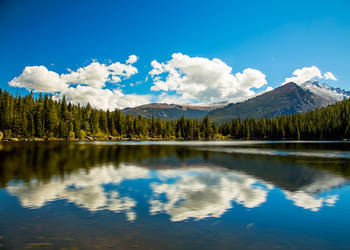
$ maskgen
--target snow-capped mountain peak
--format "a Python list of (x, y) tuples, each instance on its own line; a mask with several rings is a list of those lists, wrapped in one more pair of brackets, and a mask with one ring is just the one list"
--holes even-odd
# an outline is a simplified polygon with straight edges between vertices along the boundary
[(309, 80), (300, 85), (304, 90), (308, 90), (313, 93), (326, 99), (333, 103), (341, 101), (350, 97), (350, 91), (346, 91), (339, 88), (335, 88), (326, 84), (318, 82), (319, 81), (313, 80)]

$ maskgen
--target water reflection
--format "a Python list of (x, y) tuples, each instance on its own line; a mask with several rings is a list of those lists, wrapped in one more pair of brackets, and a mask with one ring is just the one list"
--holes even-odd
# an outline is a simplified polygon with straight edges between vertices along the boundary
[(48, 202), (63, 199), (72, 202), (78, 206), (85, 208), (93, 212), (101, 210), (108, 210), (116, 212), (124, 212), (129, 220), (131, 221), (136, 219), (136, 215), (133, 209), (136, 205), (136, 201), (128, 196), (121, 195), (118, 191), (105, 189), (104, 185), (109, 184), (118, 185), (127, 180), (133, 180), (143, 178), (149, 178), (149, 170), (139, 167), (123, 165), (116, 169), (112, 164), (94, 168), (88, 171), (81, 170), (64, 178), (54, 178), (49, 181), (44, 183), (38, 180), (34, 180), (27, 184), (10, 184), (7, 188), (9, 193), (18, 197), (22, 206), (30, 208), (38, 208), (47, 204)]
[[(170, 215), (172, 221), (181, 221), (189, 218), (202, 219), (208, 217), (219, 217), (227, 210), (232, 207), (232, 201), (249, 208), (256, 207), (266, 201), (267, 191), (272, 185), (264, 184), (251, 177), (241, 173), (213, 168), (177, 169), (169, 169), (153, 171), (147, 168), (129, 165), (121, 165), (118, 169), (111, 165), (98, 167), (87, 171), (82, 170), (63, 178), (54, 178), (46, 183), (34, 180), (27, 184), (11, 183), (7, 188), (9, 193), (18, 197), (22, 206), (30, 208), (39, 208), (51, 201), (64, 199), (93, 212), (100, 210), (108, 210), (116, 212), (125, 212), (128, 220), (136, 220), (136, 215), (133, 209), (138, 201), (113, 189), (108, 191), (104, 186), (107, 184), (112, 185), (122, 185), (125, 180), (148, 179), (150, 182), (149, 186), (153, 192), (149, 200), (151, 215), (164, 212)], [(160, 199), (163, 193), (167, 199)]]
[(350, 152), (338, 151), (324, 151), (320, 150), (316, 151), (297, 151), (287, 150), (289, 151), (283, 150), (266, 149), (258, 148), (214, 148), (216, 149), (211, 149), (212, 151), (221, 152), (231, 153), (261, 155), (282, 156), (309, 157), (330, 158), (350, 158)]
[(308, 209), (315, 212), (320, 210), (320, 208), (324, 206), (333, 206), (336, 202), (338, 199), (338, 195), (330, 195), (323, 197), (317, 197), (309, 193), (302, 191), (298, 192), (294, 192), (284, 191), (287, 199), (293, 201), (294, 205), (301, 207), (305, 209)]
[(350, 244), (347, 231), (349, 223), (349, 198), (350, 160), (347, 156), (350, 151), (350, 143), (261, 143), (257, 142), (177, 143), (173, 145), (166, 141), (160, 145), (154, 142), (146, 145), (142, 143), (27, 143), (0, 143), (0, 244), (10, 249), (51, 246), (56, 249), (96, 249), (140, 247), (146, 249), (346, 249)]
[[(150, 200), (151, 207), (149, 211), (153, 214), (164, 212), (170, 215), (172, 221), (182, 221), (190, 218), (201, 219), (209, 217), (219, 217), (232, 207), (232, 202), (243, 205), (244, 207), (251, 208), (257, 207), (267, 200), (267, 191), (272, 186), (242, 173), (230, 171), (213, 168), (197, 168), (194, 170), (170, 170), (160, 171), (159, 176), (162, 181), (161, 183), (156, 183), (150, 184), (154, 195)], [(160, 199), (161, 195), (165, 195), (166, 199), (163, 201)], [(170, 180), (174, 180), (174, 182), (168, 183)]]
[[(104, 210), (125, 213), (127, 220), (134, 221), (137, 217), (135, 209), (138, 203), (135, 193), (119, 188), (123, 186), (133, 186), (133, 181), (145, 180), (151, 192), (139, 189), (135, 192), (150, 194), (147, 198), (149, 213), (153, 215), (164, 213), (170, 215), (170, 220), (175, 222), (190, 219), (199, 220), (210, 217), (218, 218), (234, 206), (237, 205), (252, 209), (260, 206), (267, 201), (269, 192), (276, 188), (274, 184), (259, 177), (258, 173), (254, 175), (216, 165), (204, 166), (198, 163), (194, 163), (185, 167), (161, 169), (157, 166), (137, 165), (124, 163), (117, 165), (111, 163), (95, 167), (88, 170), (80, 169), (63, 177), (56, 176), (47, 181), (32, 179), (29, 183), (17, 182), (11, 182), (7, 187), (7, 191), (18, 198), (23, 207), (32, 208), (39, 208), (57, 200), (65, 200), (93, 212)], [(323, 171), (316, 171), (322, 173), (315, 176), (310, 180), (304, 180), (305, 185), (301, 185), (295, 190), (280, 189), (286, 199), (292, 201), (294, 205), (315, 212), (324, 206), (333, 206), (339, 199), (338, 195), (321, 195), (326, 191), (346, 183), (346, 178)]]

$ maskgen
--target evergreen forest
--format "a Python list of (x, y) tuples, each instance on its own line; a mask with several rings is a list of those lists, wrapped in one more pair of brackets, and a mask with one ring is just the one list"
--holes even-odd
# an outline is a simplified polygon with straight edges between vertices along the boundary
[(63, 140), (82, 140), (86, 139), (109, 140), (121, 140), (125, 139), (140, 140), (162, 140), (175, 139), (179, 140), (240, 139), (257, 139), (272, 140), (289, 139), (294, 140), (345, 139), (350, 138), (350, 101), (346, 100), (327, 107), (305, 113), (258, 119), (237, 119), (221, 124), (211, 120), (208, 115), (200, 119), (188, 119), (183, 117), (171, 120), (161, 119), (157, 117), (147, 118), (141, 116), (135, 117), (128, 114), (123, 114), (121, 110), (105, 111), (92, 108), (89, 104), (85, 106), (76, 105), (66, 101), (64, 97), (62, 100), (55, 100), (52, 96), (40, 94), (37, 98), (32, 93), (25, 96), (13, 96), (8, 92), (0, 89), (0, 135), (5, 139), (36, 139)]

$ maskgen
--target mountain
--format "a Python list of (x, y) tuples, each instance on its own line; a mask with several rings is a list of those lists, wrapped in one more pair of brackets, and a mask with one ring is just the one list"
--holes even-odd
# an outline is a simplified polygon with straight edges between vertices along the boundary
[(330, 101), (329, 102), (333, 104), (333, 103), (341, 101), (346, 98), (347, 99), (349, 99), (350, 95), (350, 91), (346, 91), (339, 88), (335, 88), (323, 83), (321, 83), (315, 80), (309, 80), (300, 85), (304, 90), (308, 90), (313, 93), (326, 99)]
[(323, 97), (316, 94), (305, 88), (305, 89), (294, 83), (287, 83), (287, 84), (243, 102), (228, 105), (225, 107), (209, 112), (209, 116), (213, 119), (219, 121), (228, 121), (239, 117), (242, 119), (251, 118), (274, 117), (280, 115), (285, 115), (305, 112), (329, 105), (335, 102), (333, 99)]
[(305, 112), (330, 105), (340, 101), (346, 98), (350, 99), (350, 91), (346, 91), (339, 88), (335, 88), (323, 83), (313, 80), (309, 80), (300, 85), (291, 82), (265, 93), (254, 96), (247, 100), (241, 102), (228, 104), (227, 102), (208, 104), (196, 104), (182, 105), (159, 103), (148, 104), (132, 108), (127, 108), (121, 111), (125, 114), (131, 114), (135, 116), (141, 115), (148, 118), (155, 117), (159, 117), (165, 119), (176, 119), (183, 115), (187, 118), (200, 118), (208, 114), (213, 119), (220, 122), (227, 121), (240, 117), (242, 119), (250, 118), (273, 117), (280, 115), (285, 115)]
[(148, 118), (155, 117), (159, 117), (163, 119), (175, 119), (180, 117), (183, 115), (187, 118), (196, 118), (203, 117), (211, 111), (219, 107), (221, 107), (225, 104), (219, 105), (200, 106), (192, 105), (181, 105), (161, 103), (151, 103), (153, 104), (148, 104), (132, 108), (128, 108), (121, 110), (125, 114), (130, 114), (136, 116), (141, 115)]

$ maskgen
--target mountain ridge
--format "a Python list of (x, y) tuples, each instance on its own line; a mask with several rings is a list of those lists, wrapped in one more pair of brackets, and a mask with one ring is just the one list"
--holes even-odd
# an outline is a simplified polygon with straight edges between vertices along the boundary
[(218, 107), (213, 105), (209, 106), (199, 106), (187, 104), (187, 105), (176, 104), (156, 103), (147, 104), (132, 108), (127, 108), (122, 110), (123, 114), (128, 114), (136, 116), (140, 115), (148, 118), (155, 117), (159, 117), (163, 119), (175, 119), (181, 117), (183, 114), (185, 118), (199, 118), (204, 116), (210, 112)]
[(284, 84), (279, 87), (267, 92), (256, 95), (246, 100), (240, 102), (232, 103), (223, 102), (215, 104), (183, 104), (152, 103), (132, 108), (128, 108), (121, 110), (125, 114), (130, 114), (136, 116), (140, 115), (149, 118), (153, 116), (165, 119), (175, 119), (184, 115), (185, 118), (201, 118), (208, 114), (214, 121), (222, 122), (238, 118), (246, 119), (249, 118), (275, 117), (279, 115), (286, 115), (305, 112), (330, 105), (350, 97), (350, 92), (342, 89), (333, 87), (315, 80), (310, 80), (300, 84), (292, 82)]
[(246, 119), (249, 118), (275, 117), (279, 115), (286, 115), (306, 112), (318, 108), (327, 106), (333, 103), (328, 100), (320, 96), (313, 94), (311, 91), (305, 90), (295, 83), (290, 82), (263, 94), (243, 102), (232, 104), (220, 109), (212, 111), (208, 114), (213, 120), (220, 121), (226, 121), (238, 118)]

